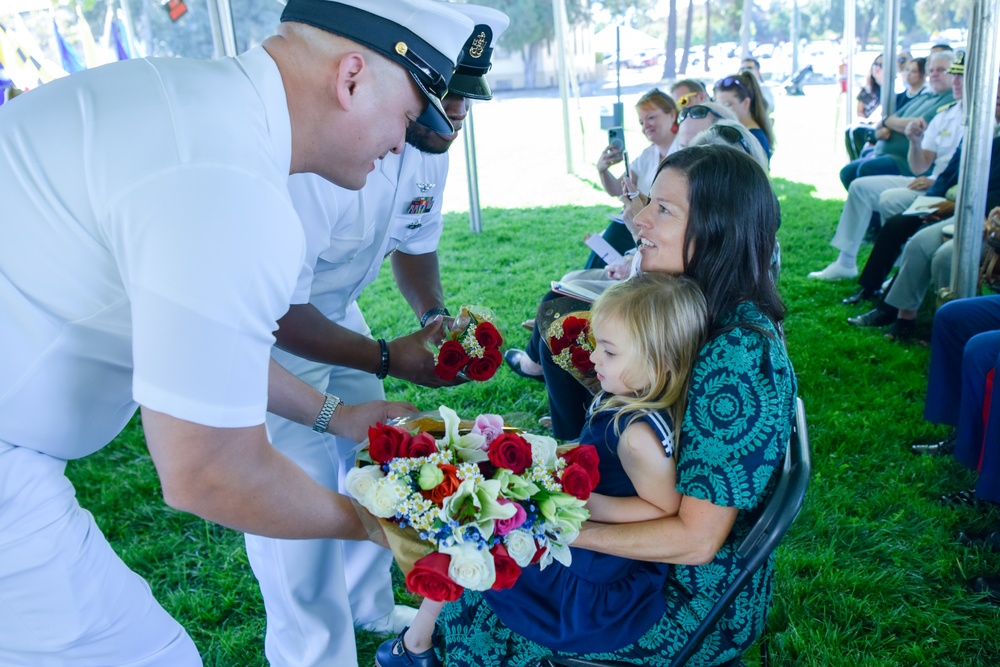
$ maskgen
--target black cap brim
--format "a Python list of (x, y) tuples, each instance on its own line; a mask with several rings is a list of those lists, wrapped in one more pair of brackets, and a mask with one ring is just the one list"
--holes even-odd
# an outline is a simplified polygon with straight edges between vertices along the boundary
[(480, 75), (472, 75), (455, 72), (452, 77), (448, 87), (449, 93), (462, 96), (468, 98), (480, 100), (491, 100), (493, 96), (492, 91), (485, 77)]
[(416, 122), (436, 132), (443, 134), (452, 134), (455, 130), (448, 117), (439, 98), (428, 90), (415, 74), (410, 71), (411, 77), (427, 101), (427, 105), (424, 111), (416, 120)]

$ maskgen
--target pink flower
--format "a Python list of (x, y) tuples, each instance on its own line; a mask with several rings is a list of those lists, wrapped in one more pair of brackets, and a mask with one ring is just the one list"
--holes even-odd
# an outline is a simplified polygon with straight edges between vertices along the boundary
[(476, 419), (475, 424), (471, 430), (471, 433), (483, 435), (485, 439), (485, 445), (489, 445), (493, 440), (503, 432), (503, 419), (500, 415), (486, 414), (481, 414)]
[(499, 519), (495, 521), (495, 533), (499, 536), (503, 536), (515, 529), (520, 527), (526, 520), (527, 516), (525, 511), (520, 504), (504, 498), (498, 498), (497, 502), (502, 505), (514, 503), (517, 511), (510, 519)]

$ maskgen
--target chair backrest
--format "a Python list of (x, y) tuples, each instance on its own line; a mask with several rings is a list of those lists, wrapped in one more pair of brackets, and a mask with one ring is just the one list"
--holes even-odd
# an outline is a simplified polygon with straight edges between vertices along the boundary
[(761, 514), (753, 528), (738, 548), (738, 555), (745, 559), (744, 566), (730, 585), (672, 661), (672, 667), (682, 667), (697, 650), (707, 635), (711, 632), (757, 570), (763, 565), (782, 539), (801, 509), (807, 488), (811, 469), (811, 463), (804, 405), (801, 398), (796, 398), (795, 419), (786, 452), (784, 464), (777, 483)]
[[(698, 650), (706, 637), (710, 634), (752, 577), (766, 561), (786, 533), (802, 507), (811, 471), (811, 462), (804, 405), (801, 399), (797, 397), (795, 416), (783, 466), (775, 487), (755, 525), (737, 549), (738, 555), (744, 559), (744, 565), (733, 581), (672, 660), (671, 667), (682, 667)], [(616, 667), (622, 663), (559, 658), (549, 658), (548, 664), (566, 667)]]

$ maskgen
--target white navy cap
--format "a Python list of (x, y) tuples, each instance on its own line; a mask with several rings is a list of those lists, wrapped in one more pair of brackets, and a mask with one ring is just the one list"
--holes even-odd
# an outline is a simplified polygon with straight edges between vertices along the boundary
[(484, 100), (492, 99), (492, 92), (484, 75), (492, 68), (491, 57), (496, 41), (509, 25), (510, 19), (506, 14), (493, 8), (472, 4), (453, 4), (453, 8), (473, 20), (476, 24), (471, 35), (466, 41), (462, 49), (455, 72), (449, 85), (449, 92), (469, 98)]
[(471, 19), (452, 9), (453, 5), (429, 0), (288, 0), (280, 20), (303, 23), (357, 42), (405, 68), (428, 101), (428, 107), (418, 121), (438, 132), (451, 133), (453, 128), (440, 102), (447, 92), (459, 52), (475, 24)]

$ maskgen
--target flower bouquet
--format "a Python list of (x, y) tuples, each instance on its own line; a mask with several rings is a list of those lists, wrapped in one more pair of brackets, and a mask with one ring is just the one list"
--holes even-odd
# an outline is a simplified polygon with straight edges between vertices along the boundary
[(460, 375), (465, 378), (476, 381), (483, 381), (491, 379), (503, 361), (500, 349), (503, 343), (503, 337), (494, 323), (494, 316), (491, 310), (473, 306), (463, 306), (460, 313), (446, 333), (445, 338), (435, 356), (435, 373), (444, 380), (451, 380)]
[(583, 310), (564, 314), (554, 313), (554, 319), (546, 324), (544, 340), (552, 355), (552, 359), (555, 364), (572, 375), (594, 394), (601, 388), (590, 356), (595, 348), (595, 342), (590, 323), (590, 312)]
[(358, 464), (345, 478), (346, 491), (379, 520), (411, 592), (439, 601), (451, 601), (460, 597), (463, 589), (500, 590), (512, 586), (523, 568), (536, 562), (543, 569), (555, 561), (568, 565), (572, 557), (568, 547), (589, 515), (583, 504), (599, 480), (597, 451), (591, 444), (558, 448), (555, 439), (523, 432), (509, 426), (497, 415), (481, 414), (472, 422), (462, 422), (454, 411), (442, 405), (437, 413), (423, 413), (389, 425), (372, 426), (358, 457)]

